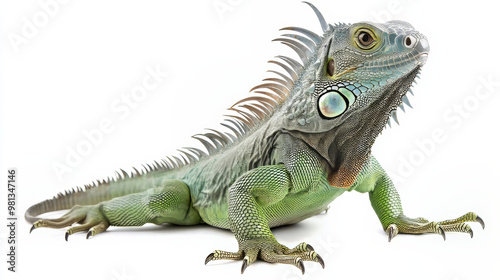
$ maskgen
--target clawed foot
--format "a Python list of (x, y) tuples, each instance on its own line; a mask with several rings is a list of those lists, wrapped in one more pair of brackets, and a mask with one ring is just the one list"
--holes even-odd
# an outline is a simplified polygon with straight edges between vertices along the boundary
[(88, 231), (86, 238), (88, 238), (104, 231), (109, 227), (109, 224), (100, 211), (98, 206), (92, 205), (94, 206), (74, 206), (68, 213), (57, 219), (43, 219), (36, 221), (30, 229), (30, 234), (35, 229), (42, 227), (55, 228), (62, 228), (71, 226), (75, 223), (82, 224), (79, 226), (70, 227), (65, 234), (65, 240), (68, 241), (68, 237), (74, 233), (84, 231)]
[(217, 250), (207, 256), (205, 264), (213, 260), (243, 260), (241, 271), (242, 274), (249, 265), (257, 259), (263, 260), (267, 262), (274, 263), (292, 264), (301, 270), (303, 275), (305, 271), (303, 261), (309, 261), (318, 262), (324, 269), (324, 264), (323, 260), (314, 250), (312, 246), (305, 243), (301, 243), (294, 248), (290, 249), (274, 240), (266, 240), (249, 240), (240, 245), (240, 250), (234, 253)]
[(446, 240), (445, 232), (460, 232), (469, 233), (472, 239), (473, 233), (471, 227), (464, 222), (479, 222), (484, 230), (485, 225), (483, 220), (473, 212), (470, 212), (456, 219), (442, 221), (440, 222), (430, 222), (423, 218), (412, 219), (404, 216), (398, 218), (386, 228), (386, 232), (388, 235), (388, 239), (389, 243), (398, 233), (418, 234), (423, 233), (438, 233)]

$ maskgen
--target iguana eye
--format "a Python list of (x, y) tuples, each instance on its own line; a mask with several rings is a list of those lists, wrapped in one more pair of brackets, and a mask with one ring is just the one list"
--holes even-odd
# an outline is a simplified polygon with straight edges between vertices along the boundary
[(369, 46), (373, 41), (373, 37), (368, 33), (364, 31), (363, 31), (359, 33), (358, 38), (359, 42), (364, 46)]
[(348, 100), (337, 91), (328, 91), (320, 96), (318, 99), (318, 109), (321, 117), (327, 119), (331, 119), (339, 116), (347, 110), (348, 104)]
[(356, 43), (356, 46), (362, 50), (370, 50), (374, 48), (374, 47), (378, 45), (377, 38), (374, 32), (368, 28), (362, 27), (355, 31), (353, 38), (355, 43)]
[(334, 74), (335, 68), (335, 64), (333, 60), (334, 59), (330, 59), (328, 62), (327, 67), (327, 72), (329, 76), (333, 76)]

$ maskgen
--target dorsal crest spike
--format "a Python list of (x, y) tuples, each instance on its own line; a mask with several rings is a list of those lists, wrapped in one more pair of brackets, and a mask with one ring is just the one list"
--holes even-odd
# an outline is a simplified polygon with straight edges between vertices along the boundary
[(242, 136), (243, 135), (243, 131), (240, 126), (236, 121), (229, 119), (224, 119), (224, 121), (228, 122), (231, 124), (224, 123), (220, 123), (224, 126), (230, 129), (238, 138)]
[(262, 94), (263, 95), (267, 96), (271, 98), (275, 101), (276, 101), (277, 104), (280, 104), (283, 100), (284, 99), (280, 96), (269, 92), (263, 91), (254, 91), (254, 93)]
[(299, 27), (284, 27), (286, 28), (281, 28), (280, 31), (286, 30), (290, 30), (298, 32), (304, 34), (317, 44), (320, 44), (322, 39), (321, 38), (320, 36), (313, 32), (307, 29)]
[(248, 120), (237, 115), (224, 115), (224, 116), (232, 118), (236, 120), (240, 123), (240, 127), (244, 130), (244, 133), (246, 133), (251, 130), (250, 129), (251, 125)]
[(271, 90), (275, 92), (283, 98), (289, 93), (289, 90), (285, 87), (282, 85), (275, 83), (263, 83), (252, 88), (251, 91), (254, 91), (255, 89), (264, 88)]
[(163, 162), (161, 162), (159, 163), (159, 164), (162, 170), (168, 170), (167, 164), (166, 166)]
[(174, 169), (181, 167), (177, 165), (176, 161), (175, 161), (170, 157), (166, 157), (168, 161), (169, 161), (171, 166), (173, 166)]
[(223, 139), (218, 135), (214, 133), (208, 133), (202, 134), (211, 141), (212, 141), (214, 145), (215, 145), (217, 149), (222, 148), (225, 143), (224, 139)]
[(174, 159), (180, 168), (181, 166), (185, 165), (183, 161), (177, 157), (176, 156), (172, 156), (173, 160)]
[(226, 137), (230, 138), (231, 139), (231, 143), (234, 143), (238, 141), (238, 138), (232, 134), (228, 132), (223, 133), (227, 136)]
[(299, 48), (299, 44), (295, 44), (287, 42), (280, 42), (283, 44), (290, 47), (290, 48), (296, 52), (302, 62), (302, 63), (306, 64), (312, 55), (310, 52), (306, 52), (306, 48), (304, 46), (300, 47)]
[(303, 66), (297, 61), (289, 57), (285, 56), (277, 56), (277, 58), (279, 58), (286, 62), (294, 69), (295, 73), (299, 74), (302, 72)]
[(273, 107), (270, 105), (266, 103), (260, 102), (256, 102), (258, 103), (250, 103), (250, 105), (255, 107), (262, 111), (263, 112), (267, 115), (269, 115), (273, 113)]
[(123, 178), (129, 178), (129, 175), (128, 174), (125, 170), (121, 169), (120, 169), (123, 175)]
[(232, 143), (230, 138), (229, 138), (223, 133), (217, 130), (213, 129), (206, 129), (213, 132), (219, 136), (223, 142), (223, 144), (225, 144)]
[(237, 102), (230, 107), (232, 108), (239, 104), (250, 101), (254, 101), (266, 103), (270, 105), (274, 105), (277, 103), (272, 100), (271, 99), (259, 96), (250, 96), (252, 97), (245, 98)]
[[(235, 113), (230, 113), (221, 125), (231, 131), (227, 132), (211, 129), (206, 133), (196, 134), (191, 137), (200, 142), (206, 148), (201, 150), (194, 148), (182, 148), (177, 156), (167, 157), (151, 164), (144, 165), (139, 170), (135, 168), (129, 173), (121, 169), (116, 174), (111, 180), (112, 182), (132, 177), (144, 176), (151, 172), (177, 169), (201, 160), (205, 157), (222, 151), (240, 140), (267, 120), (274, 116), (275, 111), (279, 109), (294, 91), (295, 84), (304, 76), (303, 72), (306, 67), (314, 68), (319, 63), (315, 55), (326, 42), (323, 42), (328, 33), (335, 29), (332, 25), (327, 24), (323, 16), (315, 6), (308, 2), (303, 2), (312, 8), (320, 23), (324, 33), (316, 33), (302, 27), (286, 27), (279, 30), (288, 30), (275, 40), (293, 49), (298, 55), (300, 59), (294, 59), (287, 56), (277, 56), (268, 62), (279, 66), (286, 71), (278, 69), (268, 71), (278, 76), (264, 79), (262, 83), (250, 89), (252, 96), (244, 98), (234, 103), (229, 110)], [(109, 178), (103, 182), (97, 181), (97, 185), (110, 182)], [(403, 98), (402, 102), (406, 104), (408, 99)]]
[[(135, 176), (140, 176), (140, 172), (134, 167), (132, 167), (135, 173)], [(109, 177), (108, 180), (109, 182)]]
[(243, 104), (243, 105), (238, 106), (244, 108), (250, 111), (251, 112), (260, 120), (264, 119), (265, 115), (266, 116), (264, 112), (259, 110), (259, 109), (252, 104), (252, 105), (247, 104)]
[(169, 170), (173, 169), (173, 168), (170, 163), (166, 160), (165, 159), (161, 159), (162, 163), (165, 165), (167, 170)]
[(307, 38), (300, 35), (294, 34), (283, 34), (282, 37), (287, 37), (295, 39), (299, 41), (309, 48), (309, 51), (314, 51), (317, 45), (314, 42)]
[(287, 38), (278, 38), (273, 40), (274, 41), (280, 42), (288, 46), (294, 50), (298, 55), (303, 63), (305, 64), (312, 56), (312, 54), (310, 50), (305, 46), (297, 41), (292, 40)]
[(185, 147), (182, 149), (185, 149), (196, 155), (199, 159), (200, 158), (207, 156), (207, 154), (201, 150), (196, 148), (189, 147)]
[(186, 165), (190, 164), (189, 163), (188, 159), (182, 154), (178, 155), (180, 156), (182, 160), (181, 161), (183, 162), (183, 166)]
[(259, 121), (254, 115), (249, 113), (245, 111), (234, 108), (230, 108), (228, 109), (237, 112), (242, 116), (247, 119), (250, 123), (250, 127), (252, 127)]
[(323, 32), (325, 32), (327, 31), (329, 26), (326, 22), (326, 21), (320, 11), (312, 4), (308, 2), (304, 1), (302, 2), (310, 6), (313, 10), (318, 18), (318, 19), (320, 22)]
[(154, 162), (154, 166), (156, 170), (158, 170), (162, 168), (162, 167), (155, 159)]
[(263, 79), (263, 81), (270, 81), (275, 82), (284, 86), (288, 90), (286, 91), (290, 91), (291, 85), (287, 83), (287, 81), (277, 78), (265, 78), (267, 79)]
[(288, 73), (293, 80), (294, 81), (298, 79), (298, 76), (296, 72), (288, 66), (278, 61), (272, 60), (271, 60), (267, 62), (270, 63), (272, 63), (280, 66)]
[(286, 81), (287, 85), (287, 86), (291, 91), (291, 89), (293, 86), (293, 81), (287, 76), (277, 71), (271, 70), (266, 71), (272, 73), (273, 73), (281, 77)]
[(207, 150), (208, 154), (210, 155), (216, 152), (216, 148), (210, 143), (197, 135), (195, 135), (191, 137), (199, 141), (200, 141)]

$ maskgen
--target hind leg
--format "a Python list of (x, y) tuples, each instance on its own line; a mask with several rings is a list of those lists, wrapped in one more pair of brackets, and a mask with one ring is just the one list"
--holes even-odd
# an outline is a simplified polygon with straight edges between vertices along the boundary
[(34, 229), (41, 227), (60, 228), (71, 226), (75, 223), (79, 223), (83, 225), (71, 227), (67, 230), (65, 238), (74, 233), (88, 230), (87, 237), (88, 238), (106, 230), (110, 226), (141, 226), (147, 223), (153, 223), (158, 224), (169, 223), (183, 225), (191, 225), (200, 223), (201, 219), (196, 210), (192, 208), (189, 187), (183, 182), (176, 180), (166, 180), (158, 187), (149, 189), (146, 191), (115, 198), (92, 206), (74, 206), (68, 213), (57, 219), (43, 219), (34, 223), (30, 232)]

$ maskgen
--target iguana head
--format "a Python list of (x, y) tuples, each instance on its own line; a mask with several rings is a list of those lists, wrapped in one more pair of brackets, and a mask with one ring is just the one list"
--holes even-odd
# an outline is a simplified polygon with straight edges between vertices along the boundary
[(304, 29), (291, 27), (284, 30), (293, 30), (306, 36), (295, 35), (296, 42), (286, 39), (277, 39), (296, 49), (304, 64), (287, 98), (273, 117), (281, 117), (283, 130), (295, 137), (302, 139), (329, 163), (328, 181), (332, 186), (346, 188), (352, 185), (370, 153), (370, 149), (376, 138), (392, 117), (397, 122), (396, 109), (405, 105), (410, 106), (406, 95), (425, 61), (429, 52), (429, 45), (425, 37), (404, 21), (392, 21), (384, 23), (361, 22), (354, 24), (338, 24), (334, 26), (326, 24), (320, 13), (311, 5), (319, 17), (324, 33), (321, 37)]

